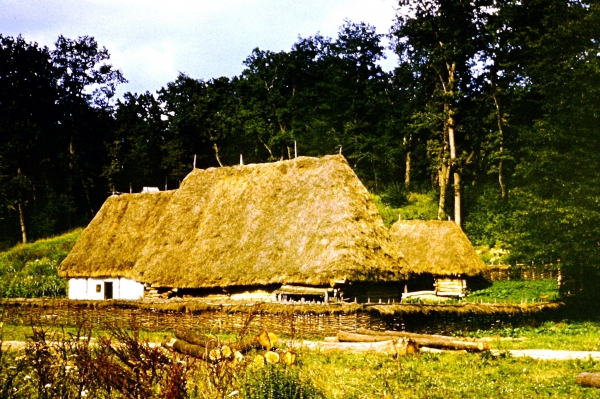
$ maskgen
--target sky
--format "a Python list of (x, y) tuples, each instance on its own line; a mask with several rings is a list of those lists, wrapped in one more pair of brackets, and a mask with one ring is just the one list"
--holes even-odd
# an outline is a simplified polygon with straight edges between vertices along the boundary
[[(59, 34), (71, 39), (86, 35), (94, 37), (100, 46), (108, 49), (111, 55), (110, 63), (122, 71), (129, 83), (118, 86), (118, 97), (126, 92), (143, 93), (147, 91), (153, 93), (175, 80), (180, 71), (195, 79), (209, 79), (223, 76), (232, 77), (242, 73), (244, 59), (257, 47), (263, 50), (288, 51), (299, 38), (318, 34), (334, 38), (345, 19), (355, 22), (365, 22), (375, 26), (378, 33), (386, 34), (393, 23), (398, 2), (391, 0), (160, 0), (0, 0), (0, 34), (7, 36), (22, 35), (26, 41), (39, 43), (52, 49)], [(388, 58), (382, 61), (382, 68), (391, 71), (398, 59), (388, 50)]]

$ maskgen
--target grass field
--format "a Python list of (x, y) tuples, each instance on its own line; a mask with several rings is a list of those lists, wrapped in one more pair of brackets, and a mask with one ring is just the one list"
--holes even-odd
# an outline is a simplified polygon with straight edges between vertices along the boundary
[(464, 300), (470, 302), (497, 303), (521, 303), (525, 301), (529, 302), (550, 301), (558, 299), (559, 295), (557, 280), (542, 280), (522, 281), (518, 280), (508, 281), (494, 281), (490, 287), (482, 290), (472, 292)]
[[(500, 349), (500, 355), (495, 356), (490, 353), (422, 353), (415, 356), (403, 357), (375, 354), (326, 354), (298, 349), (298, 363), (289, 370), (278, 369), (275, 376), (270, 375), (274, 370), (259, 370), (251, 366), (236, 369), (225, 382), (215, 385), (214, 374), (217, 366), (198, 364), (187, 371), (187, 385), (189, 398), (219, 398), (237, 390), (241, 394), (234, 397), (265, 398), (277, 398), (282, 396), (271, 395), (260, 390), (249, 393), (247, 384), (266, 390), (282, 389), (290, 384), (307, 384), (314, 395), (301, 397), (344, 398), (509, 398), (600, 398), (600, 391), (575, 385), (575, 378), (579, 372), (600, 372), (600, 363), (592, 361), (545, 361), (511, 357), (506, 351), (510, 349), (557, 349), (595, 351), (600, 350), (600, 322), (563, 322), (546, 322), (537, 328), (526, 327), (510, 329), (479, 331), (463, 334), (457, 330), (456, 335), (466, 335), (479, 338), (488, 336), (492, 349)], [(30, 327), (4, 325), (4, 339), (31, 340), (32, 332)], [(171, 331), (149, 333), (141, 331), (139, 335), (140, 341), (160, 342), (174, 335)], [(94, 331), (94, 337), (111, 336), (111, 330)], [(61, 329), (57, 328), (48, 332), (46, 336), (60, 335)], [(252, 364), (254, 353), (246, 355), (247, 364)], [(67, 336), (77, 333), (74, 329), (66, 329)], [(230, 341), (234, 336), (218, 337)]]
[(543, 398), (552, 397), (573, 398), (600, 397), (600, 391), (580, 387), (575, 384), (575, 376), (581, 371), (600, 372), (600, 365), (592, 361), (539, 361), (523, 358), (512, 358), (508, 356), (494, 357), (488, 353), (478, 354), (423, 354), (415, 357), (399, 358), (374, 355), (359, 356), (355, 355), (330, 355), (308, 354), (303, 357), (304, 370), (324, 393), (327, 398), (516, 398)]

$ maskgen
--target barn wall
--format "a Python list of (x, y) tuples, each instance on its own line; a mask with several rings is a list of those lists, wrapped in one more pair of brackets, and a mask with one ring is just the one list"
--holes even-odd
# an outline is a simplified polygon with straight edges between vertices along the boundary
[[(103, 300), (105, 295), (104, 284), (105, 281), (113, 281), (113, 279), (107, 279), (89, 278), (87, 282), (87, 299), (96, 300)], [(115, 287), (113, 287), (113, 291), (116, 291)]]
[(104, 300), (106, 295), (105, 288), (105, 282), (113, 282), (113, 299), (137, 300), (143, 298), (144, 294), (144, 285), (135, 281), (124, 278), (92, 278), (82, 279), (69, 279), (69, 291), (68, 295), (69, 299), (86, 300)]
[(81, 300), (87, 299), (87, 279), (83, 278), (74, 278), (69, 280), (68, 285), (68, 299)]
[(120, 299), (135, 300), (142, 299), (144, 295), (144, 285), (133, 280), (121, 278), (119, 280), (120, 283), (118, 293)]

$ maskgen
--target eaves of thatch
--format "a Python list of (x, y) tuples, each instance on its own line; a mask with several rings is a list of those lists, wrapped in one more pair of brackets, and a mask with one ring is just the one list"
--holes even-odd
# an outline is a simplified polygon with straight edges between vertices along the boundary
[[(132, 214), (129, 228), (119, 227), (119, 217), (106, 214), (104, 207), (85, 232), (81, 239), (89, 244), (78, 248), (79, 242), (62, 265), (62, 274), (66, 276), (83, 276), (87, 270), (99, 275), (120, 275), (157, 286), (185, 288), (200, 288), (278, 284), (328, 285), (340, 280), (355, 281), (395, 281), (405, 278), (402, 269), (405, 264), (399, 251), (391, 244), (388, 233), (374, 204), (370, 201), (368, 193), (342, 156), (338, 155), (319, 158), (302, 157), (274, 163), (194, 170), (185, 178), (182, 184), (158, 210)], [(119, 246), (125, 253), (119, 258), (119, 250), (102, 241), (116, 241), (121, 233), (126, 240)], [(105, 260), (98, 257), (104, 250), (112, 251)], [(144, 230), (139, 232), (129, 232), (130, 227)], [(92, 248), (94, 239), (102, 249)], [(105, 226), (103, 220), (108, 220), (111, 226)], [(125, 211), (122, 221), (128, 220)]]
[(413, 274), (429, 273), (440, 276), (454, 276), (458, 275), (473, 276), (480, 274), (485, 270), (485, 265), (460, 227), (451, 221), (399, 220), (390, 229), (391, 239), (404, 256), (408, 264), (406, 271)]
[(140, 255), (141, 251), (151, 236), (165, 208), (175, 191), (114, 195), (107, 199), (95, 217), (82, 234), (67, 257), (61, 264), (59, 274), (64, 277), (124, 277), (133, 279), (135, 275), (133, 268)]

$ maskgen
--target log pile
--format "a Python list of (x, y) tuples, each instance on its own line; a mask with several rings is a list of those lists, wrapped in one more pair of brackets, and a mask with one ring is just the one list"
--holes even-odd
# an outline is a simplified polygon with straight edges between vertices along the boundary
[(416, 347), (423, 347), (447, 350), (461, 350), (473, 352), (478, 352), (490, 350), (490, 343), (483, 340), (465, 340), (452, 337), (437, 335), (419, 334), (397, 331), (390, 331), (380, 332), (363, 329), (358, 329), (357, 333), (339, 332), (336, 339), (340, 342), (360, 342), (367, 343), (392, 341), (393, 342), (402, 341), (414, 343)]
[(293, 351), (277, 349), (275, 346), (279, 340), (276, 334), (263, 330), (258, 336), (245, 338), (235, 341), (222, 341), (215, 337), (190, 330), (176, 330), (175, 335), (176, 339), (167, 345), (173, 350), (184, 355), (190, 356), (204, 361), (214, 363), (227, 362), (234, 366), (241, 363), (245, 354), (254, 349), (265, 349), (266, 353), (257, 355), (254, 359), (255, 363), (273, 363), (284, 362), (289, 365), (295, 362), (296, 355)]

